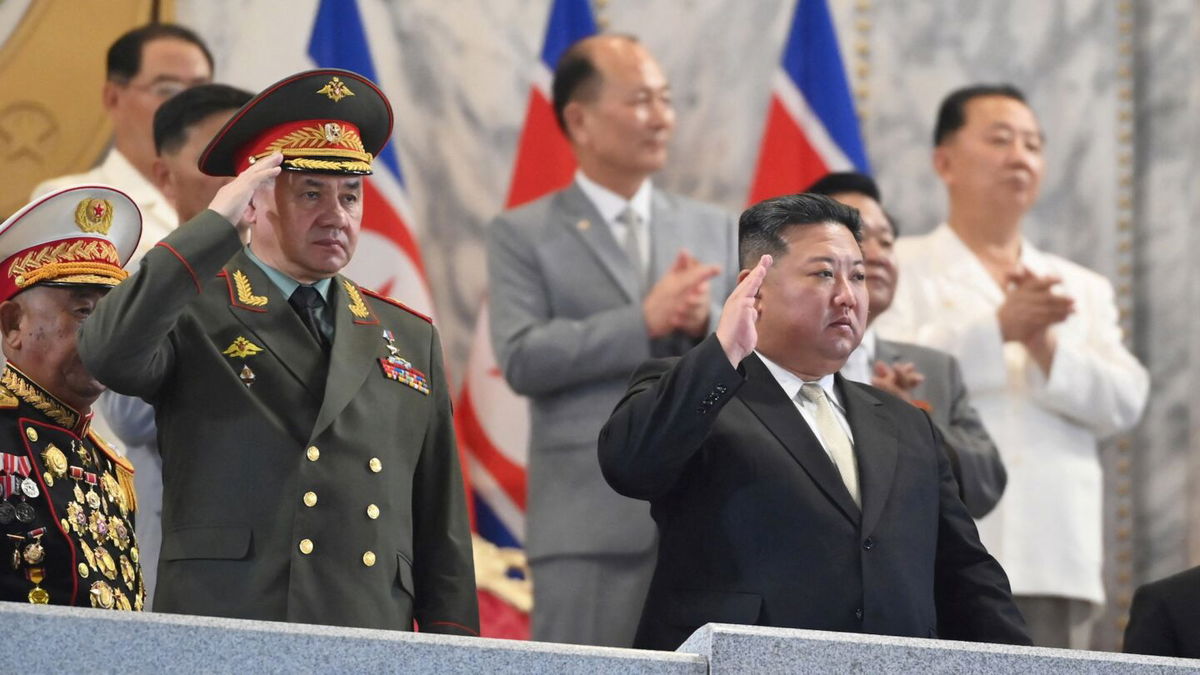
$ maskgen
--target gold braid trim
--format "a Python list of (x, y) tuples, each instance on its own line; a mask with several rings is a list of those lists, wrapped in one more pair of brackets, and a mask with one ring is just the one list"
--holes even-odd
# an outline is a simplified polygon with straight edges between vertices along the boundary
[(8, 270), (8, 276), (12, 278), (27, 274), (32, 271), (51, 263), (87, 261), (99, 265), (101, 261), (111, 263), (114, 268), (119, 269), (121, 264), (113, 244), (106, 240), (91, 239), (82, 241), (64, 242), (32, 251), (14, 260)]
[(285, 160), (285, 164), (293, 168), (318, 171), (354, 171), (364, 173), (372, 173), (372, 168), (370, 163), (350, 161), (334, 161), (300, 158)]
[(87, 436), (108, 458), (114, 464), (118, 483), (125, 495), (127, 500), (126, 504), (131, 512), (137, 512), (137, 497), (134, 480), (135, 468), (128, 458), (122, 456), (114, 449), (93, 429), (89, 428)]
[(344, 287), (350, 299), (348, 307), (352, 314), (357, 318), (364, 319), (370, 316), (370, 312), (356, 286), (347, 280), (343, 280)]
[[(290, 151), (306, 149), (306, 155), (322, 149), (336, 149), (339, 153), (366, 160), (371, 156), (366, 152), (359, 135), (356, 131), (339, 125), (329, 134), (325, 125), (317, 125), (299, 129), (273, 141), (266, 149), (264, 153), (282, 152), (286, 155)], [(330, 147), (339, 145), (344, 147)]]
[(11, 363), (6, 365), (0, 376), (0, 384), (64, 428), (74, 430), (78, 421), (78, 414), (34, 385), (19, 373)]
[(248, 277), (239, 270), (235, 270), (233, 276), (238, 301), (248, 306), (257, 307), (268, 305), (268, 297), (254, 294)]
[(65, 277), (79, 275), (87, 275), (91, 278), (84, 281), (99, 282), (106, 281), (114, 285), (128, 277), (128, 272), (119, 267), (100, 263), (81, 262), (77, 263), (52, 263), (41, 267), (31, 273), (16, 278), (17, 285), (22, 288), (47, 280), (53, 280)]

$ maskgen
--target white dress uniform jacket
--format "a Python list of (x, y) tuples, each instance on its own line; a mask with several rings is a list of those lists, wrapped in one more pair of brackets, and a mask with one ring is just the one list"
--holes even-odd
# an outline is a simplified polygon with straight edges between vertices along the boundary
[(1123, 345), (1111, 284), (1103, 276), (1022, 242), (1020, 263), (1038, 275), (1055, 275), (1063, 279), (1058, 291), (1075, 299), (1075, 313), (1054, 328), (1058, 346), (1047, 377), (1021, 344), (1003, 343), (996, 315), (1005, 295), (975, 256), (945, 223), (925, 235), (900, 239), (896, 247), (900, 266), (898, 291), (891, 309), (875, 323), (881, 337), (909, 341), (947, 351), (958, 358), (974, 403), (998, 447), (1008, 472), (1007, 490), (996, 508), (978, 523), (982, 541), (1008, 573), (1014, 595), (1049, 595), (1102, 603), (1102, 475), (1096, 441), (1137, 424), (1150, 386), (1146, 370)]

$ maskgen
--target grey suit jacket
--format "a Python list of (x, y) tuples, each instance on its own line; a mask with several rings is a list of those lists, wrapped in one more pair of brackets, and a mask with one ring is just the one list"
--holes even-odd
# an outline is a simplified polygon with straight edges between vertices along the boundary
[(913, 397), (928, 404), (928, 413), (942, 435), (960, 485), (960, 495), (973, 518), (980, 518), (989, 513), (1002, 496), (1007, 480), (1005, 468), (995, 445), (970, 401), (957, 361), (953, 356), (941, 351), (909, 343), (877, 339), (875, 359), (889, 363), (898, 362), (913, 363), (925, 380), (912, 391)]
[[(487, 230), (492, 343), (505, 378), (515, 391), (530, 398), (532, 422), (528, 472), (527, 549), (530, 558), (593, 553), (634, 553), (648, 550), (655, 542), (655, 528), (646, 503), (618, 496), (601, 477), (596, 454), (598, 432), (625, 390), (629, 376), (646, 358), (684, 354), (696, 341), (680, 334), (650, 341), (641, 308), (642, 295), (632, 268), (605, 221), (575, 183), (563, 190), (496, 217)], [(736, 224), (730, 215), (716, 208), (655, 189), (652, 199), (650, 279), (659, 280), (682, 247), (702, 262), (720, 265), (724, 274), (712, 280), (710, 326), (715, 326), (722, 305), (736, 280)]]

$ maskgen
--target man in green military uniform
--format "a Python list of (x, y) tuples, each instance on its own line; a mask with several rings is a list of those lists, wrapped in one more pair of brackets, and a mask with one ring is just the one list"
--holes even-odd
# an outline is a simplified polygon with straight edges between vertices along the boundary
[[(473, 634), (479, 627), (466, 508), (438, 334), (428, 319), (337, 274), (353, 255), (362, 217), (363, 176), (391, 134), (391, 106), (373, 83), (349, 71), (316, 70), (289, 77), (265, 90), (233, 116), (201, 157), (200, 168), (211, 175), (239, 176), (220, 190), (209, 208), (150, 250), (136, 274), (102, 301), (80, 335), (80, 354), (99, 379), (119, 392), (143, 397), (155, 405), (163, 463), (163, 540), (154, 608), (161, 611), (405, 630)], [(243, 248), (238, 229), (248, 229), (252, 243)]]
[(76, 331), (106, 292), (127, 276), (122, 267), (136, 248), (141, 229), (141, 214), (127, 195), (104, 186), (70, 187), (35, 200), (0, 225), (0, 333), (7, 362), (0, 372), (0, 533), (0, 600), (142, 610), (145, 595), (133, 526), (136, 501), (133, 490), (133, 467), (90, 430), (92, 405), (105, 388), (83, 367), (76, 350)]

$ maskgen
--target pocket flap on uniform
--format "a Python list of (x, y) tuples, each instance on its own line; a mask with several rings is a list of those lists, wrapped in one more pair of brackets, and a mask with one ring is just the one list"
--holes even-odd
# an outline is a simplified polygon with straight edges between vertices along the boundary
[(247, 526), (190, 526), (177, 529), (165, 535), (162, 550), (162, 557), (166, 560), (207, 559), (244, 559), (248, 555), (252, 538), (252, 530)]
[(397, 552), (397, 580), (401, 587), (411, 596), (415, 599), (415, 585), (413, 575), (412, 565), (402, 553)]
[(664, 614), (667, 621), (672, 625), (688, 627), (699, 626), (709, 623), (720, 623), (752, 625), (758, 622), (762, 599), (758, 594), (704, 590), (681, 590), (670, 592)]

